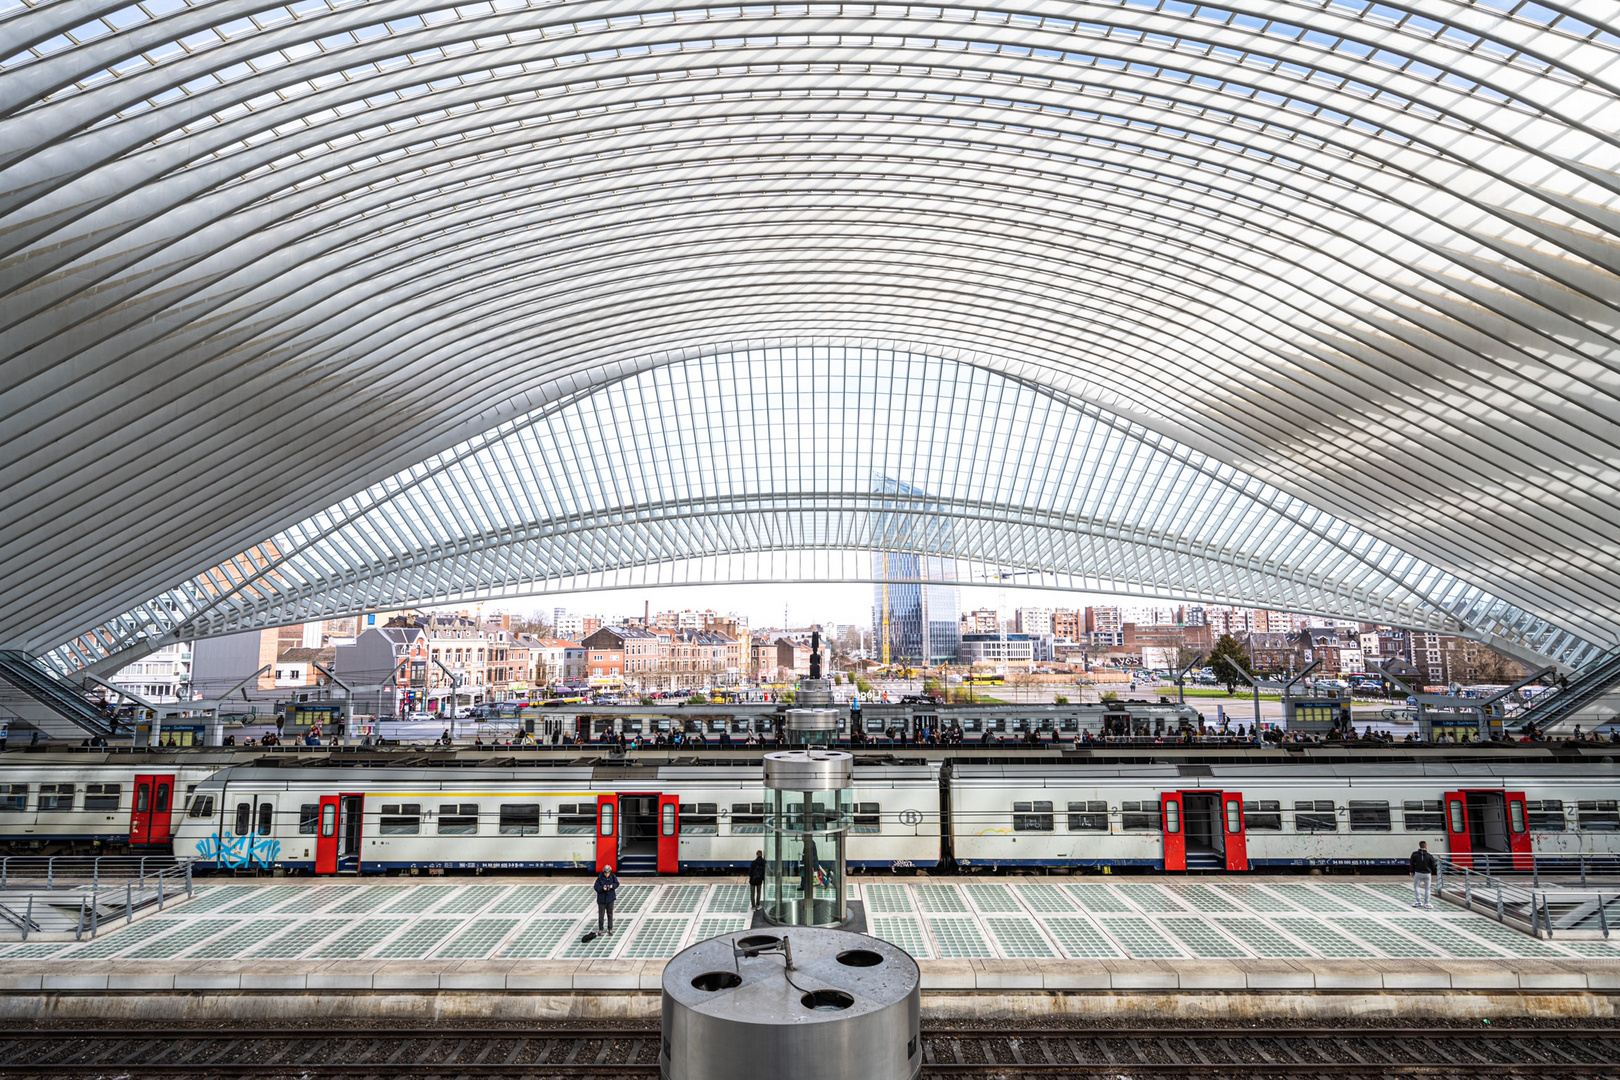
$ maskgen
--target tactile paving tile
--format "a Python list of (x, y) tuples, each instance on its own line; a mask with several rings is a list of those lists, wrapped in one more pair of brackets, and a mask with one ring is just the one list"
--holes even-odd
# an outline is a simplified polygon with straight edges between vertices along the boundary
[(545, 914), (576, 914), (584, 912), (595, 903), (594, 889), (589, 885), (569, 885), (561, 888), (547, 903), (544, 909)]
[[(643, 884), (636, 885), (621, 885), (615, 899), (615, 915), (631, 915), (638, 914), (652, 897), (658, 893), (660, 886)], [(591, 901), (594, 906), (595, 898), (593, 889)]]
[(208, 938), (238, 926), (240, 920), (221, 918), (217, 919), (202, 919), (180, 922), (177, 928), (166, 934), (148, 939), (122, 954), (124, 957), (145, 959), (170, 958)]
[(317, 919), (295, 924), (291, 930), (276, 937), (247, 955), (257, 958), (291, 958), (299, 956), (320, 942), (350, 925), (350, 920), (340, 919)]
[(912, 891), (920, 910), (926, 913), (969, 913), (970, 909), (954, 886), (945, 884), (921, 884), (913, 887)]
[(1267, 921), (1253, 917), (1230, 917), (1213, 920), (1224, 930), (1242, 942), (1244, 946), (1260, 958), (1280, 958), (1305, 957), (1313, 955), (1308, 949), (1279, 932)]
[(595, 917), (575, 923), (572, 933), (572, 942), (559, 953), (560, 958), (607, 958), (612, 956), (614, 952), (628, 938), (630, 927), (616, 924), (614, 935), (599, 935), (589, 943), (582, 940), (587, 933), (596, 931)]
[(1122, 946), (1129, 957), (1138, 958), (1185, 957), (1185, 952), (1165, 938), (1147, 918), (1139, 917), (1105, 917), (1098, 920), (1110, 936)]
[(1057, 954), (1032, 922), (1025, 918), (990, 916), (984, 919), (1000, 949), (1001, 955), (1007, 958), (1030, 958), (1053, 957)]
[(363, 955), (406, 923), (406, 919), (374, 919), (352, 926), (341, 934), (312, 951), (310, 955), (317, 958), (355, 958)]
[(203, 889), (195, 889), (193, 897), (187, 904), (191, 911), (214, 911), (239, 900), (245, 896), (258, 890), (262, 886), (254, 885), (229, 885), (210, 887)]
[(1071, 958), (1106, 957), (1121, 957), (1121, 953), (1090, 919), (1078, 916), (1053, 917), (1044, 921), (1045, 929), (1057, 942), (1066, 955)]
[(324, 887), (306, 887), (300, 890), (300, 895), (288, 902), (282, 904), (275, 909), (275, 914), (308, 914), (337, 903), (347, 901), (363, 890), (353, 887), (322, 886)]
[(255, 914), (266, 911), (308, 890), (307, 886), (291, 885), (282, 885), (260, 889), (253, 895), (215, 909), (217, 913), (233, 915)]
[(647, 917), (636, 927), (621, 957), (640, 959), (666, 959), (675, 955), (680, 950), (680, 946), (691, 920), (680, 918)]
[(457, 893), (453, 899), (437, 908), (434, 914), (477, 914), (507, 890), (510, 886), (498, 885), (468, 887)]
[(567, 936), (576, 924), (573, 919), (551, 918), (538, 918), (532, 920), (514, 937), (509, 941), (500, 954), (505, 957), (533, 959), (549, 957), (563, 938)]
[(1040, 883), (1015, 883), (1012, 887), (1027, 907), (1036, 912), (1043, 913), (1072, 913), (1075, 909), (1074, 905), (1065, 893), (1055, 885)]
[(155, 919), (148, 919), (110, 931), (105, 930), (91, 943), (79, 945), (63, 955), (68, 959), (97, 959), (111, 956), (153, 937), (173, 929), (179, 921), (173, 918)]
[(542, 903), (556, 890), (557, 886), (547, 885), (525, 885), (519, 887), (499, 901), (490, 911), (495, 914), (515, 914), (526, 915), (538, 911)]
[(242, 955), (248, 949), (265, 942), (295, 924), (291, 921), (277, 918), (255, 920), (209, 941), (189, 953), (186, 959), (234, 959)]
[(694, 935), (694, 941), (700, 941), (713, 937), (746, 929), (749, 921), (745, 916), (735, 915), (715, 915), (702, 918)]
[(1325, 893), (1305, 885), (1284, 883), (1267, 883), (1264, 887), (1266, 891), (1275, 893), (1301, 910), (1326, 913), (1353, 911), (1357, 908), (1345, 900)]
[(956, 918), (942, 917), (927, 919), (928, 926), (941, 958), (990, 958), (995, 955), (981, 933), (977, 922), (971, 918)]
[(914, 911), (910, 890), (901, 884), (877, 883), (865, 886), (868, 909), (871, 913), (910, 913)]
[(1251, 911), (1266, 913), (1287, 912), (1298, 910), (1295, 905), (1272, 893), (1267, 892), (1255, 884), (1243, 882), (1222, 883), (1218, 891), (1228, 896)]
[(1137, 883), (1115, 884), (1115, 888), (1140, 910), (1151, 913), (1185, 913), (1187, 906), (1179, 902), (1169, 890), (1157, 885)]
[(345, 899), (331, 909), (331, 914), (354, 914), (371, 912), (388, 902), (396, 900), (402, 891), (400, 886), (377, 885), (368, 887)]
[(376, 956), (383, 958), (423, 958), (452, 933), (465, 924), (463, 920), (455, 918), (424, 918), (415, 922), (376, 952)]
[(1278, 927), (1307, 944), (1310, 949), (1322, 956), (1332, 958), (1376, 956), (1374, 951), (1358, 941), (1332, 930), (1317, 919), (1305, 917), (1281, 917), (1273, 920)]
[(993, 883), (967, 883), (963, 887), (975, 908), (981, 912), (1020, 912), (1022, 908), (1005, 885)]
[(923, 929), (915, 917), (899, 916), (875, 916), (870, 919), (872, 935), (896, 945), (914, 957), (927, 958), (932, 956)]
[(1188, 906), (1201, 913), (1239, 913), (1241, 909), (1222, 894), (1210, 886), (1194, 883), (1180, 887), (1181, 897)]
[(748, 885), (727, 884), (715, 886), (705, 910), (711, 913), (747, 913), (750, 909), (750, 897)]
[(695, 913), (699, 910), (708, 888), (704, 885), (676, 885), (664, 887), (652, 910), (660, 914), (675, 913)]
[(1502, 958), (1504, 952), (1466, 935), (1458, 933), (1448, 924), (1438, 920), (1419, 917), (1392, 917), (1387, 918), (1390, 924), (1410, 935), (1435, 946), (1451, 957)]
[(457, 886), (412, 886), (401, 890), (405, 894), (380, 910), (388, 914), (412, 914), (421, 913), (444, 901), (449, 897), (461, 889)]
[(515, 917), (478, 919), (468, 924), (452, 939), (433, 954), (438, 958), (484, 958), (492, 955), (506, 936), (521, 920)]
[(1068, 884), (1063, 886), (1079, 904), (1082, 910), (1094, 913), (1134, 913), (1134, 908), (1105, 885), (1099, 884)]
[(1156, 921), (1162, 930), (1167, 931), (1195, 956), (1201, 958), (1247, 957), (1249, 952), (1227, 938), (1211, 923), (1197, 917), (1162, 917)]
[(1485, 917), (1474, 915), (1473, 917), (1451, 923), (1454, 928), (1484, 939), (1492, 944), (1524, 957), (1567, 958), (1569, 954), (1554, 945), (1533, 936), (1495, 922)]
[(1437, 955), (1436, 950), (1402, 934), (1392, 927), (1371, 917), (1337, 917), (1329, 920), (1333, 927), (1340, 929), (1391, 957), (1400, 958), (1425, 958)]

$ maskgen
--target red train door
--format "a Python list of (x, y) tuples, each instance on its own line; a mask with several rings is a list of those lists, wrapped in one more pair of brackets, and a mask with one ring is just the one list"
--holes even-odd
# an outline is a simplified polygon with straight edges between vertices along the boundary
[(679, 812), (678, 795), (659, 794), (658, 801), (657, 869), (660, 874), (675, 874), (679, 872)]
[(340, 797), (335, 795), (320, 797), (316, 844), (315, 874), (335, 875), (338, 870), (340, 839), (339, 821)]
[(1183, 802), (1181, 792), (1167, 792), (1162, 795), (1161, 809), (1164, 859), (1164, 871), (1174, 870), (1183, 871), (1187, 870), (1185, 835), (1183, 829)]
[(130, 823), (130, 846), (156, 846), (169, 844), (172, 839), (172, 810), (174, 783), (174, 775), (139, 774), (134, 777), (135, 790)]
[(1445, 819), (1449, 855), (1460, 866), (1472, 868), (1472, 841), (1469, 826), (1466, 797), (1466, 792), (1457, 791), (1444, 793)]
[(1533, 862), (1533, 842), (1528, 828), (1524, 792), (1505, 792), (1509, 844), (1515, 870), (1531, 870)]
[(1226, 791), (1220, 795), (1220, 826), (1224, 831), (1224, 841), (1227, 871), (1248, 871), (1249, 865), (1246, 850), (1246, 836), (1241, 793)]
[(599, 873), (609, 866), (618, 869), (619, 811), (618, 794), (601, 794), (598, 799), (597, 819), (596, 868)]

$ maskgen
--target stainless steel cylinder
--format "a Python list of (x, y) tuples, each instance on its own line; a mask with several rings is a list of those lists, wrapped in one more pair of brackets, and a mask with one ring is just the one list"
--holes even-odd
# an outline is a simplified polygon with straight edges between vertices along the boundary
[(764, 756), (764, 786), (771, 790), (802, 791), (829, 791), (852, 787), (852, 756), (845, 752), (810, 749), (775, 752)]
[(916, 962), (896, 945), (863, 935), (828, 929), (780, 928), (767, 931), (741, 931), (698, 942), (669, 961), (663, 974), (661, 1071), (665, 1080), (910, 1080), (920, 1071), (920, 978)]

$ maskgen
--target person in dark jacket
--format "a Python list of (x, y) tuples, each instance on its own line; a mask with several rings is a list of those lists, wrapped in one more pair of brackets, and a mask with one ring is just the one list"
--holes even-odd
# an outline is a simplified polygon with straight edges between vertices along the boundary
[(762, 850), (757, 850), (755, 858), (749, 866), (748, 876), (750, 888), (751, 908), (758, 908), (762, 902), (763, 885), (765, 876), (765, 863)]
[(619, 882), (610, 863), (599, 874), (594, 884), (598, 909), (598, 931), (609, 935), (613, 935), (613, 909)]
[(1428, 850), (1426, 841), (1420, 841), (1419, 848), (1412, 853), (1410, 860), (1415, 900), (1413, 907), (1432, 909), (1431, 896), (1431, 881), (1438, 868), (1436, 861)]

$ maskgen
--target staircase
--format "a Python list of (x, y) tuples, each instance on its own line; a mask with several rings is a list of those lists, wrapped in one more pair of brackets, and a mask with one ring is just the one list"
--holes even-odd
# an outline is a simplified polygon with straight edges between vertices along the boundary
[(652, 876), (658, 874), (656, 854), (621, 854), (617, 874), (621, 876)]
[(1506, 718), (1505, 726), (1520, 732), (1532, 725), (1545, 734), (1555, 726), (1570, 720), (1585, 707), (1593, 703), (1620, 683), (1620, 645), (1609, 650), (1555, 688), (1543, 693)]
[(1210, 850), (1187, 850), (1186, 855), (1186, 867), (1189, 871), (1198, 870), (1226, 870), (1226, 859), (1221, 853)]
[(118, 733), (114, 721), (89, 701), (82, 691), (74, 687), (64, 678), (29, 654), (18, 650), (0, 650), (0, 678), (53, 714), (92, 734), (110, 738)]

